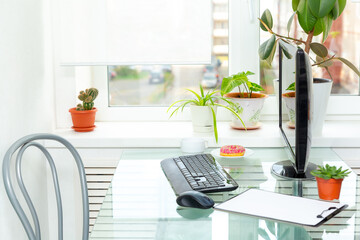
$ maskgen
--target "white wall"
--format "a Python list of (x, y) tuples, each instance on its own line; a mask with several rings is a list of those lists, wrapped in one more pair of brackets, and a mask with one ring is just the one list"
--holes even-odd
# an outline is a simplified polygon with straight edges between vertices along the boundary
[[(13, 0), (9, 1), (1, 1), (0, 6), (0, 110), (1, 114), (0, 121), (0, 163), (2, 169), (2, 163), (5, 152), (14, 141), (27, 134), (39, 132), (48, 132), (52, 129), (53, 115), (53, 103), (51, 57), (50, 35), (45, 34), (44, 8), (42, 0)], [(47, 204), (46, 185), (46, 175), (41, 173), (47, 168), (38, 151), (30, 151), (32, 154), (27, 154), (23, 164), (24, 180), (28, 187), (30, 195), (33, 199), (35, 207), (38, 211), (41, 224), (45, 224), (43, 239), (48, 239), (47, 227), (48, 221), (46, 208)], [(0, 227), (1, 239), (11, 240), (27, 239), (25, 232), (8, 199), (5, 192), (1, 172), (0, 175)]]

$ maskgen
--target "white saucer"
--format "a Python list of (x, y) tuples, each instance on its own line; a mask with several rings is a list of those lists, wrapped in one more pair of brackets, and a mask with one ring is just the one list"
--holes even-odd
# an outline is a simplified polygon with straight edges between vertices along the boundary
[(218, 148), (213, 150), (212, 149), (211, 153), (214, 157), (225, 158), (245, 158), (250, 156), (254, 154), (255, 152), (252, 150), (248, 148), (245, 148), (245, 154), (242, 156), (221, 156), (220, 153), (220, 148)]

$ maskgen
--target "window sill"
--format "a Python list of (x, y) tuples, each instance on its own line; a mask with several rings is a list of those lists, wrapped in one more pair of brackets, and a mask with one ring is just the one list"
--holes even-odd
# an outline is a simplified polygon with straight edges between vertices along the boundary
[[(193, 133), (191, 122), (97, 122), (94, 132), (80, 133), (76, 132), (71, 129), (58, 129), (53, 132), (63, 137), (70, 141), (75, 147), (84, 148), (90, 148), (94, 147), (105, 148), (134, 148), (157, 147), (179, 147), (182, 138), (191, 137), (201, 137), (207, 140), (209, 147), (217, 147), (228, 144), (240, 144), (249, 147), (283, 147), (283, 142), (280, 135), (277, 121), (264, 121), (261, 129), (256, 130), (242, 131), (230, 129), (228, 122), (218, 122), (219, 142), (217, 145), (212, 133)], [(313, 147), (360, 147), (360, 121), (326, 121), (323, 131), (323, 136), (319, 137), (313, 137), (312, 144)], [(49, 146), (57, 147), (56, 143), (49, 143)]]

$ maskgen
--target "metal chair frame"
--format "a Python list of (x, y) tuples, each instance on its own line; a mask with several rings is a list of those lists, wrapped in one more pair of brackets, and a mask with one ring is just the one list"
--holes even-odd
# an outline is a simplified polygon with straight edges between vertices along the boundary
[[(43, 145), (33, 141), (40, 140), (53, 140), (59, 142), (67, 148), (75, 159), (80, 177), (80, 181), (82, 193), (83, 211), (83, 221), (82, 240), (88, 240), (89, 230), (89, 208), (88, 191), (84, 166), (80, 156), (75, 148), (65, 139), (56, 135), (50, 134), (31, 134), (20, 139), (10, 146), (4, 157), (2, 172), (3, 172), (3, 180), (8, 197), (20, 220), (30, 240), (41, 240), (40, 226), (37, 214), (23, 181), (21, 169), (22, 157), (26, 149), (31, 146), (38, 148), (45, 156), (50, 166), (54, 185), (57, 204), (58, 226), (58, 239), (63, 240), (63, 215), (61, 197), (59, 183), (56, 168), (53, 160), (47, 149)], [(16, 158), (16, 176), (17, 182), (24, 197), (31, 214), (34, 226), (34, 229), (19, 202), (11, 182), (10, 170), (11, 160), (16, 151), (18, 151)]]

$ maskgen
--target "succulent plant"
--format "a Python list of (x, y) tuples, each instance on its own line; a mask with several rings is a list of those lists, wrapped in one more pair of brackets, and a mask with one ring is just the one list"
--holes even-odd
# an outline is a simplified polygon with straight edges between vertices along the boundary
[(317, 170), (314, 170), (310, 173), (314, 176), (325, 179), (342, 179), (349, 175), (352, 172), (348, 169), (342, 170), (342, 167), (338, 168), (335, 167), (337, 166), (330, 166), (327, 164), (324, 166), (326, 167), (320, 166), (319, 165)]
[(80, 100), (84, 103), (82, 104), (78, 104), (76, 108), (77, 111), (92, 110), (94, 105), (94, 100), (95, 100), (98, 94), (98, 90), (95, 88), (89, 88), (84, 91), (80, 91), (78, 98)]

